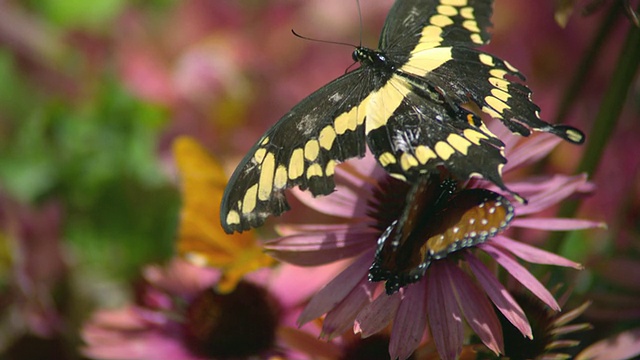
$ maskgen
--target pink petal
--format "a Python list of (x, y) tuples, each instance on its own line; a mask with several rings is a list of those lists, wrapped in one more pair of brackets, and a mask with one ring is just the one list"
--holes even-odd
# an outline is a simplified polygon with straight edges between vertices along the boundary
[(525, 205), (517, 204), (513, 204), (516, 208), (516, 215), (521, 216), (539, 212), (559, 203), (577, 192), (581, 185), (586, 182), (586, 174), (569, 177), (558, 175), (553, 177), (550, 181), (543, 183), (544, 187), (540, 189), (541, 191), (530, 195), (518, 191), (515, 186), (510, 188), (515, 191), (528, 198), (529, 204)]
[(452, 265), (445, 267), (447, 273), (451, 288), (457, 295), (456, 297), (467, 322), (473, 330), (480, 338), (487, 347), (493, 351), (497, 355), (504, 352), (504, 343), (502, 335), (502, 328), (491, 303), (483, 292), (471, 281), (467, 275), (456, 266)]
[(558, 218), (515, 218), (509, 226), (552, 231), (560, 231), (577, 230), (595, 228), (606, 228), (606, 224), (602, 222), (578, 219)]
[(314, 267), (300, 267), (283, 263), (269, 272), (270, 276), (268, 281), (270, 292), (277, 297), (282, 306), (286, 308), (291, 308), (303, 304), (315, 293), (343, 270), (348, 265), (344, 262), (335, 262), (327, 265)]
[(558, 137), (548, 134), (538, 134), (540, 135), (533, 136), (526, 141), (522, 141), (520, 146), (515, 146), (512, 151), (507, 151), (507, 157), (508, 161), (503, 170), (503, 174), (522, 166), (536, 162), (550, 153), (562, 140)]
[(368, 305), (356, 316), (354, 328), (354, 333), (361, 333), (362, 337), (365, 338), (381, 331), (393, 320), (400, 305), (402, 297), (400, 293), (398, 292), (389, 296), (384, 293), (378, 296), (373, 302)]
[(506, 250), (518, 257), (528, 262), (532, 263), (570, 267), (577, 269), (583, 269), (582, 265), (555, 254), (529, 245), (518, 241), (513, 240), (501, 235), (498, 235), (488, 241), (497, 245), (502, 249)]
[(548, 305), (555, 311), (559, 311), (560, 307), (554, 298), (546, 288), (525, 268), (516, 261), (510, 257), (498, 247), (492, 246), (490, 242), (487, 242), (477, 246), (492, 257), (516, 279), (541, 300)]
[(354, 322), (357, 315), (364, 307), (372, 301), (374, 292), (378, 284), (368, 281), (367, 276), (363, 276), (361, 280), (345, 298), (336, 306), (327, 313), (323, 323), (323, 332), (322, 336), (331, 339), (342, 334), (348, 329), (353, 327)]
[(631, 330), (625, 331), (609, 338), (602, 340), (591, 345), (577, 355), (576, 360), (622, 360), (636, 358), (640, 353), (640, 328), (636, 328)]
[(364, 195), (350, 187), (342, 186), (338, 184), (334, 192), (326, 196), (315, 197), (308, 191), (303, 191), (296, 187), (291, 189), (291, 193), (306, 206), (319, 212), (325, 214), (349, 219), (356, 218), (365, 218), (368, 205), (365, 201), (359, 201)]
[(497, 308), (523, 335), (529, 338), (533, 338), (531, 327), (523, 310), (506, 289), (484, 265), (473, 255), (469, 252), (464, 252), (465, 258), (470, 266), (477, 280)]
[(439, 354), (443, 360), (455, 360), (462, 350), (462, 346), (464, 337), (461, 311), (457, 303), (454, 291), (450, 283), (447, 278), (446, 265), (446, 261), (439, 261), (432, 264), (428, 272), (427, 303), (429, 322), (432, 336)]
[(357, 258), (355, 262), (337, 276), (315, 295), (301, 314), (298, 320), (298, 324), (302, 325), (323, 315), (338, 305), (361, 281), (368, 271), (373, 259), (374, 251), (372, 250)]
[[(427, 282), (424, 277), (420, 282), (409, 286), (404, 289), (404, 296), (397, 311), (393, 324), (389, 348), (389, 352), (392, 359), (399, 359), (403, 360), (409, 357), (419, 345), (423, 338), (427, 330), (427, 312), (426, 303), (428, 303), (426, 295), (427, 286)], [(380, 296), (386, 296), (385, 294)]]
[(324, 264), (339, 260), (356, 256), (369, 249), (374, 248), (378, 232), (370, 228), (356, 228), (345, 228), (331, 232), (318, 232), (287, 236), (268, 242), (264, 245), (266, 251), (272, 256), (282, 261), (301, 266), (312, 266)]
[[(368, 226), (367, 224), (361, 223), (352, 224), (348, 223), (324, 224), (292, 224), (289, 223), (285, 224), (275, 224), (274, 227), (276, 231), (279, 235), (283, 237), (287, 236), (305, 234), (311, 232), (323, 232), (344, 231), (348, 228), (352, 226)], [(266, 242), (267, 244), (270, 242)]]

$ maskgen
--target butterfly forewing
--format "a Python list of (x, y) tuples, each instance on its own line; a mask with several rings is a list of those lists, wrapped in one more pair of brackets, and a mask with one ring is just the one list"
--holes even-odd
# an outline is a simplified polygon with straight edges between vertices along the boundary
[(295, 186), (310, 190), (314, 195), (326, 195), (334, 190), (333, 172), (336, 164), (351, 157), (363, 157), (365, 150), (363, 121), (366, 115), (366, 107), (364, 99), (375, 89), (377, 82), (365, 68), (347, 74), (322, 88), (303, 100), (273, 126), (253, 147), (238, 166), (230, 180), (221, 204), (221, 220), (224, 230), (230, 233), (260, 226), (269, 215), (278, 215), (289, 209), (284, 193), (285, 189)]

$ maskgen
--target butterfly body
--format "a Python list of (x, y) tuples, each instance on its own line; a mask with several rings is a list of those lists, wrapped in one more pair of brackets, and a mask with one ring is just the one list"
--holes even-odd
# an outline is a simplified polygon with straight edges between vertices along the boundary
[(581, 143), (584, 137), (580, 131), (567, 126), (551, 125), (539, 119), (539, 109), (530, 99), (531, 92), (526, 86), (510, 79), (524, 77), (508, 63), (474, 48), (488, 42), (492, 0), (397, 0), (390, 11), (382, 31), (378, 50), (358, 46), (351, 56), (361, 67), (341, 76), (302, 100), (278, 121), (252, 148), (231, 177), (221, 205), (221, 222), (226, 232), (241, 231), (261, 225), (268, 215), (278, 215), (289, 209), (283, 190), (296, 186), (310, 190), (314, 196), (330, 194), (335, 188), (333, 177), (336, 165), (350, 158), (363, 157), (367, 147), (390, 175), (403, 181), (414, 182), (422, 176), (445, 169), (456, 178), (482, 177), (507, 190), (502, 180), (501, 169), (506, 162), (503, 153), (504, 143), (490, 132), (479, 115), (465, 108), (467, 103), (474, 103), (485, 113), (501, 121), (514, 133), (526, 136), (534, 130), (550, 132), (574, 143)]
[(505, 229), (514, 216), (513, 206), (506, 198), (494, 192), (484, 189), (473, 189), (457, 190), (457, 182), (448, 179), (441, 182), (437, 176), (421, 178), (413, 184), (407, 195), (404, 209), (400, 217), (389, 225), (379, 238), (374, 262), (369, 271), (369, 280), (374, 281), (384, 281), (387, 293), (392, 294), (402, 287), (420, 280), (432, 262), (444, 258), (457, 251), (480, 244)]

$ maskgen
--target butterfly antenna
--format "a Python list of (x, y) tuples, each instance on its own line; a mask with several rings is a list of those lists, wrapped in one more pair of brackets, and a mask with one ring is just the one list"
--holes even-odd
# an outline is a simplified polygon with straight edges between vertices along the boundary
[(362, 47), (363, 29), (363, 24), (361, 8), (359, 0), (356, 0), (359, 18), (359, 46)]
[(293, 34), (295, 36), (302, 39), (317, 42), (331, 44), (339, 45), (343, 45), (355, 48), (358, 46), (349, 43), (334, 41), (325, 40), (307, 37), (299, 34), (293, 28), (291, 31)]

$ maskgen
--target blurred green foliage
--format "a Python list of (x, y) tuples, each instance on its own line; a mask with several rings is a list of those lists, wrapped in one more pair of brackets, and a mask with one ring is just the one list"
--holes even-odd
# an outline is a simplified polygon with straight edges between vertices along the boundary
[(23, 78), (9, 53), (0, 51), (0, 114), (3, 118), (0, 133), (0, 185), (3, 190), (22, 202), (31, 203), (54, 199), (62, 202), (65, 209), (65, 237), (76, 251), (82, 253), (80, 259), (113, 275), (133, 275), (141, 263), (167, 258), (172, 253), (179, 201), (177, 191), (161, 171), (157, 154), (157, 140), (166, 118), (165, 110), (136, 99), (126, 92), (108, 71), (101, 75), (100, 86), (74, 99), (44, 93)]

